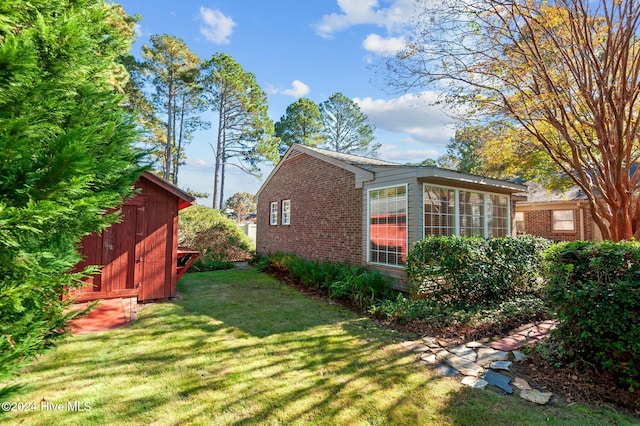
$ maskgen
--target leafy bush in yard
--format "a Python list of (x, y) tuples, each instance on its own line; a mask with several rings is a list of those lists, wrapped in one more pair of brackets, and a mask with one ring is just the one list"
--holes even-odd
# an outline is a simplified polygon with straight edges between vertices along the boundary
[(326, 293), (329, 297), (348, 300), (360, 307), (367, 307), (373, 304), (376, 300), (386, 297), (390, 291), (390, 287), (383, 275), (375, 271), (368, 271), (363, 267), (325, 261), (311, 261), (303, 259), (294, 254), (288, 253), (276, 252), (253, 261), (260, 270), (282, 274), (286, 274), (294, 281), (312, 289)]
[(612, 372), (633, 389), (640, 384), (640, 242), (569, 242), (556, 245), (547, 251), (549, 285), (547, 293), (548, 299), (556, 310), (559, 324), (552, 334), (552, 342), (547, 343), (565, 349), (556, 352), (567, 360), (578, 359), (597, 364), (602, 368)]
[(199, 205), (195, 205), (179, 211), (179, 231), (178, 244), (201, 252), (201, 256), (192, 264), (193, 271), (203, 271), (221, 269), (227, 269), (230, 263), (236, 261), (244, 261), (251, 257), (254, 247), (254, 242), (245, 235), (235, 222), (218, 210)]
[(551, 244), (548, 240), (527, 236), (486, 239), (478, 237), (429, 236), (417, 243), (409, 252), (407, 259), (407, 273), (414, 297), (431, 298), (447, 302), (466, 304), (483, 304), (506, 300), (518, 295), (536, 293), (542, 290), (541, 269), (542, 251)]
[(475, 329), (480, 333), (492, 334), (507, 331), (518, 325), (550, 317), (550, 313), (541, 298), (533, 295), (525, 295), (513, 298), (512, 300), (496, 302), (491, 304), (462, 306), (454, 303), (449, 303), (434, 299), (410, 299), (399, 293), (395, 299), (389, 299), (376, 302), (370, 310), (370, 314), (389, 320), (405, 323), (413, 322), (420, 323), (425, 323), (434, 328), (453, 327), (463, 327)]

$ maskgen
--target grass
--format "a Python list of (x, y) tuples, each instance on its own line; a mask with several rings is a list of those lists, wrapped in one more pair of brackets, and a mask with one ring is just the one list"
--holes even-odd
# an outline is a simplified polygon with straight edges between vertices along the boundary
[[(208, 425), (278, 424), (423, 425), (478, 425), (551, 424), (561, 425), (633, 424), (637, 420), (612, 411), (590, 409), (577, 405), (540, 407), (513, 397), (463, 387), (458, 380), (440, 377), (431, 369), (417, 363), (414, 355), (401, 348), (403, 337), (341, 307), (310, 298), (264, 274), (251, 269), (186, 274), (178, 285), (182, 300), (147, 307), (140, 312), (138, 321), (129, 327), (109, 332), (72, 336), (56, 349), (43, 356), (20, 376), (20, 382), (29, 387), (19, 401), (36, 402), (38, 410), (15, 412), (8, 423), (36, 425), (149, 425), (199, 424)], [(52, 403), (88, 403), (89, 411), (48, 411), (40, 409), (42, 400)]]

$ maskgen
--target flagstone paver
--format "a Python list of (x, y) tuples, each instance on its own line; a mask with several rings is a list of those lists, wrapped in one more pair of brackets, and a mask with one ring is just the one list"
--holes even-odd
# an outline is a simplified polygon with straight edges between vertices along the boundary
[(522, 390), (520, 393), (521, 398), (542, 405), (544, 405), (548, 403), (552, 396), (552, 393), (548, 392), (542, 392), (536, 389), (531, 389), (527, 390)]
[(458, 370), (448, 365), (444, 364), (439, 364), (436, 368), (437, 370), (441, 375), (451, 377), (456, 376), (460, 373), (459, 372)]
[(502, 370), (509, 371), (510, 366), (512, 365), (512, 361), (494, 361), (490, 364), (490, 368), (494, 370)]
[(514, 380), (512, 380), (511, 384), (516, 388), (520, 390), (530, 390), (532, 389), (528, 382), (525, 380), (519, 377), (515, 377)]
[(495, 361), (505, 361), (508, 357), (508, 352), (498, 350), (491, 348), (479, 348), (477, 352), (478, 352), (478, 356), (476, 362), (478, 364), (484, 367)]
[(504, 351), (512, 351), (520, 348), (526, 344), (528, 340), (526, 336), (519, 334), (514, 334), (503, 338), (489, 343), (488, 346), (494, 349)]
[(461, 373), (466, 376), (478, 376), (484, 372), (483, 368), (475, 363), (465, 358), (463, 358), (453, 353), (445, 351), (438, 354), (438, 358), (443, 360), (452, 367), (459, 371)]
[(461, 381), (461, 383), (467, 386), (480, 389), (484, 389), (488, 384), (488, 382), (483, 379), (473, 376), (465, 376)]
[(467, 359), (470, 361), (475, 362), (478, 356), (476, 350), (475, 352), (473, 348), (470, 348), (465, 345), (460, 345), (453, 348), (448, 349), (448, 351), (457, 355), (460, 357)]
[(510, 394), (513, 393), (513, 389), (510, 383), (511, 379), (507, 376), (491, 369), (489, 369), (483, 378), (489, 384), (497, 387)]
[(508, 374), (513, 361), (520, 362), (526, 358), (524, 354), (517, 350), (527, 344), (533, 344), (548, 335), (548, 331), (556, 324), (552, 321), (546, 321), (539, 324), (528, 324), (513, 331), (510, 335), (488, 343), (474, 341), (463, 344), (454, 345), (452, 340), (441, 339), (427, 336), (419, 340), (403, 342), (403, 346), (417, 355), (421, 364), (435, 366), (436, 370), (440, 375), (453, 377), (462, 374), (461, 384), (472, 387), (482, 389), (489, 385), (495, 386), (509, 394), (513, 393), (515, 388), (523, 399), (539, 404), (547, 404), (553, 396), (551, 393), (533, 389), (526, 380), (518, 377), (511, 378)]

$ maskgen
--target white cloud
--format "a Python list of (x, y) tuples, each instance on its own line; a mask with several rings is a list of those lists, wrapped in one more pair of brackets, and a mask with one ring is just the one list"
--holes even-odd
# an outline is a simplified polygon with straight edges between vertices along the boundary
[(319, 23), (315, 25), (316, 33), (322, 37), (329, 38), (332, 34), (343, 30), (355, 25), (372, 24), (390, 29), (400, 25), (406, 24), (415, 13), (416, 7), (414, 0), (393, 0), (391, 5), (386, 8), (379, 8), (379, 4), (378, 0), (337, 0), (337, 3), (341, 10), (341, 13), (333, 13), (322, 17)]
[(411, 141), (429, 145), (435, 148), (444, 148), (454, 134), (454, 119), (450, 116), (440, 107), (434, 104), (438, 96), (436, 92), (423, 92), (418, 95), (408, 94), (390, 100), (366, 98), (354, 98), (353, 101), (357, 103), (363, 112), (368, 116), (369, 120), (378, 129), (394, 133), (401, 133), (409, 136)]
[(270, 84), (267, 85), (265, 90), (270, 94), (280, 94), (290, 96), (296, 98), (300, 98), (306, 96), (310, 91), (309, 86), (303, 82), (299, 80), (294, 80), (292, 83), (290, 88), (284, 89), (278, 88)]
[(409, 163), (418, 163), (428, 158), (437, 159), (440, 153), (436, 150), (430, 149), (406, 149), (406, 147), (400, 147), (394, 144), (383, 144), (378, 152), (379, 158), (384, 160), (402, 164)]
[(282, 90), (282, 94), (291, 96), (295, 98), (300, 98), (308, 94), (310, 90), (309, 86), (302, 82), (298, 80), (294, 80), (292, 83), (292, 87), (289, 89)]
[(389, 37), (385, 38), (375, 34), (369, 34), (363, 42), (363, 46), (366, 50), (379, 55), (394, 54), (404, 49), (406, 42), (405, 37)]
[(220, 11), (215, 9), (211, 9), (201, 6), (200, 9), (200, 16), (204, 24), (204, 25), (200, 27), (200, 32), (207, 40), (217, 44), (228, 44), (230, 41), (230, 37), (236, 24), (231, 17), (226, 16)]

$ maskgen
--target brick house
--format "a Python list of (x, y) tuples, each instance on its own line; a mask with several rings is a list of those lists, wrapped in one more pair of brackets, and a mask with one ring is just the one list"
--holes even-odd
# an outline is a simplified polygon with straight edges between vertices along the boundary
[(291, 252), (310, 260), (325, 260), (366, 266), (396, 278), (398, 289), (404, 289), (406, 254), (412, 244), (427, 235), (479, 235), (489, 237), (513, 235), (513, 197), (515, 193), (526, 191), (526, 186), (509, 182), (432, 167), (410, 166), (294, 144), (286, 153), (256, 194), (257, 204), (257, 224), (256, 247), (258, 254), (266, 254), (278, 251)]
[(548, 191), (539, 184), (535, 183), (528, 183), (527, 201), (515, 203), (515, 221), (518, 234), (528, 234), (545, 238), (556, 241), (572, 241), (576, 240), (597, 241), (602, 241), (601, 232), (591, 217), (589, 204), (586, 196), (582, 190), (575, 186), (566, 191)]

